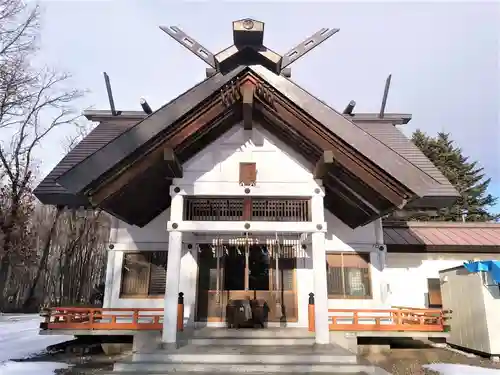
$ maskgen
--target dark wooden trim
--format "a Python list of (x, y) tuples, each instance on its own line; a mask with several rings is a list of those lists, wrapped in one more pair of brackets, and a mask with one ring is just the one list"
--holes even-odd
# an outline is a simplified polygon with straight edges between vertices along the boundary
[(254, 93), (255, 87), (251, 82), (246, 82), (241, 86), (242, 96), (242, 104), (243, 120), (244, 130), (251, 130), (253, 125), (253, 109)]
[(68, 171), (58, 178), (57, 182), (72, 193), (82, 192), (88, 186), (140, 148), (146, 143), (154, 139), (161, 133), (166, 131), (173, 124), (180, 120), (219, 90), (226, 84), (245, 71), (246, 67), (240, 67), (225, 75), (218, 73), (202, 82), (165, 105), (149, 116), (140, 121), (133, 127)]
[[(279, 76), (260, 66), (252, 66), (248, 68), (275, 91), (277, 97), (281, 96), (303, 113), (300, 118), (308, 117), (323, 125), (314, 129), (317, 131), (321, 130), (327, 140), (334, 138), (340, 140), (343, 144), (348, 145), (358, 154), (369, 160), (388, 176), (392, 176), (393, 183), (401, 180), (400, 188), (405, 187), (411, 197), (425, 196), (429, 188), (435, 184), (434, 180), (420, 170), (389, 147), (376, 139), (342, 115), (291, 81), (283, 77)], [(340, 161), (336, 155), (336, 160)]]
[(390, 253), (447, 253), (451, 254), (470, 253), (500, 253), (500, 245), (485, 246), (467, 245), (429, 245), (393, 244), (387, 244), (387, 251)]
[(391, 202), (396, 207), (403, 207), (407, 201), (406, 196), (414, 195), (414, 193), (400, 185), (399, 190), (395, 185), (397, 181), (389, 181), (390, 177), (385, 172), (376, 170), (372, 162), (368, 160), (360, 160), (360, 155), (356, 155), (356, 151), (348, 148), (346, 144), (338, 140), (328, 136), (320, 127), (301, 115), (295, 108), (281, 101), (276, 100), (272, 109), (257, 96), (256, 109), (264, 113), (266, 117), (288, 124), (316, 145), (319, 149), (332, 151), (334, 159), (344, 168), (350, 171), (366, 184), (374, 189)]
[(111, 176), (108, 180), (103, 182), (99, 187), (92, 191), (89, 198), (94, 205), (98, 205), (128, 184), (137, 176), (145, 172), (156, 164), (161, 164), (165, 174), (164, 178), (168, 179), (181, 178), (183, 174), (181, 166), (175, 155), (174, 151), (170, 148), (166, 148), (155, 151), (139, 159), (134, 163), (120, 170), (117, 176)]
[(252, 214), (252, 198), (250, 197), (244, 197), (243, 200), (243, 215), (242, 220), (247, 221), (251, 220)]
[[(351, 115), (345, 115), (345, 117), (353, 122), (387, 123), (388, 122), (394, 125), (403, 125), (408, 123), (412, 118), (412, 114), (398, 113), (385, 113), (383, 118), (380, 118), (378, 113), (354, 113)], [(120, 111), (117, 116), (113, 116), (110, 110), (85, 110), (82, 115), (89, 120), (98, 122), (110, 120), (126, 120), (137, 119), (138, 122), (148, 116), (144, 111)]]
[[(142, 155), (137, 155), (135, 161), (129, 162), (121, 168), (118, 166), (116, 174), (109, 177), (89, 192), (93, 203), (99, 204), (131, 182), (137, 176), (145, 172), (154, 165), (159, 163), (165, 166), (165, 171), (171, 172), (165, 174), (164, 178), (174, 178), (182, 176), (182, 169), (173, 148), (176, 146), (190, 135), (195, 134), (204, 126), (214, 121), (218, 115), (226, 109), (220, 100), (204, 110), (200, 109), (197, 117), (193, 119), (187, 119), (173, 135), (164, 140), (159, 144), (153, 146)], [(170, 160), (165, 160), (167, 155)]]

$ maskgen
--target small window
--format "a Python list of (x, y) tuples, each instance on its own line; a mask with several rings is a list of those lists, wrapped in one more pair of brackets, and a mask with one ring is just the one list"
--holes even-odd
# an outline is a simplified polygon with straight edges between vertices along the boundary
[(334, 299), (368, 299), (372, 298), (370, 270), (370, 264), (369, 253), (329, 253), (327, 256), (327, 285), (329, 298)]
[(165, 295), (167, 260), (167, 251), (156, 251), (154, 252), (125, 253), (123, 259), (121, 289), (120, 296), (126, 298), (145, 298), (159, 296)]
[(240, 163), (240, 175), (239, 177), (240, 185), (249, 186), (254, 186), (256, 183), (256, 173), (257, 175), (256, 167), (256, 163)]

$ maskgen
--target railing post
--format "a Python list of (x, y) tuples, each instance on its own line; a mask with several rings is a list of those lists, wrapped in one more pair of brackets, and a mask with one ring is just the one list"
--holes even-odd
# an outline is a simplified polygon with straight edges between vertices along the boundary
[(183, 292), (179, 292), (178, 297), (178, 301), (177, 320), (177, 330), (179, 331), (183, 331), (184, 325), (184, 294)]
[(94, 322), (94, 311), (95, 310), (91, 309), (90, 308), (88, 316), (89, 320), (89, 324), (92, 329)]
[(314, 297), (314, 293), (310, 292), (312, 293), (309, 293), (308, 312), (308, 329), (311, 333), (315, 331), (315, 308), (314, 303), (315, 305)]

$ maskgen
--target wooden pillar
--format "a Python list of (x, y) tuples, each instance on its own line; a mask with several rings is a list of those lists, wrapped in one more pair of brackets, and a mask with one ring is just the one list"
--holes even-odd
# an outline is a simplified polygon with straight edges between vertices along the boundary
[(184, 325), (184, 293), (179, 291), (178, 296), (177, 315), (177, 331), (183, 331)]
[(312, 293), (309, 293), (308, 307), (308, 329), (311, 333), (315, 331), (315, 317), (314, 298), (314, 293), (310, 292)]

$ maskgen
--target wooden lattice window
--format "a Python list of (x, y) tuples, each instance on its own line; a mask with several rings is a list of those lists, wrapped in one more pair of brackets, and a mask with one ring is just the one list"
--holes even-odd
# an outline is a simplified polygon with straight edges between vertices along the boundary
[(145, 298), (165, 295), (167, 260), (167, 251), (152, 251), (150, 252), (128, 253), (124, 254), (122, 269), (122, 275), (120, 297), (129, 298)]
[(310, 203), (309, 199), (278, 199), (256, 198), (252, 198), (252, 214), (251, 219), (255, 221), (272, 221), (301, 222), (310, 221), (310, 211), (309, 209)]
[(184, 201), (184, 220), (193, 221), (238, 221), (242, 220), (243, 214), (243, 198), (212, 198), (188, 197)]
[(184, 200), (184, 220), (189, 221), (267, 221), (294, 222), (304, 222), (311, 221), (310, 199), (304, 198), (272, 198), (238, 197), (224, 198), (196, 197), (186, 197)]
[(329, 298), (334, 299), (370, 299), (372, 296), (370, 270), (370, 253), (329, 253), (327, 256), (327, 285)]
[(240, 163), (239, 179), (240, 185), (249, 186), (254, 186), (256, 183), (257, 172), (256, 167), (256, 163)]

